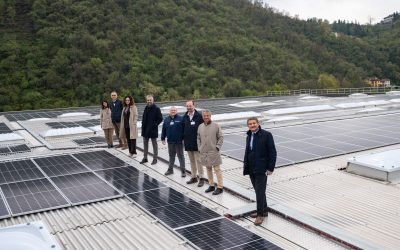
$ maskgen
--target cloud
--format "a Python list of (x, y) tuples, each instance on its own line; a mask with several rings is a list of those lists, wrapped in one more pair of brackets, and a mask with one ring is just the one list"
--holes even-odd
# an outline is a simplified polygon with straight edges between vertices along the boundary
[(289, 12), (291, 16), (298, 15), (301, 19), (305, 19), (315, 17), (323, 19), (326, 19), (331, 22), (337, 20), (356, 21), (362, 24), (369, 22), (371, 18), (374, 23), (379, 22), (385, 17), (397, 11), (400, 11), (399, 6), (399, 0), (324, 0), (264, 0), (268, 5), (281, 11)]

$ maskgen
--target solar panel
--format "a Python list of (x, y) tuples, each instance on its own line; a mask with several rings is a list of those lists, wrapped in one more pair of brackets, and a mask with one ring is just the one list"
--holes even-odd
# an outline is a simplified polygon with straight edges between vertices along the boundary
[(0, 198), (0, 218), (5, 218), (10, 216), (10, 213), (8, 211), (4, 201), (2, 201), (4, 200)]
[(87, 127), (99, 126), (98, 125), (100, 124), (100, 120), (98, 119), (89, 119), (91, 120), (77, 121), (76, 124), (78, 124), (80, 126), (88, 128)]
[(26, 152), (30, 151), (30, 148), (25, 144), (20, 144), (22, 145), (10, 146), (9, 147), (10, 151), (14, 153)]
[(219, 217), (221, 216), (215, 212), (192, 200), (190, 200), (187, 202), (179, 203), (171, 205), (156, 208), (148, 210), (151, 213), (172, 228), (175, 228), (196, 223), (203, 221), (208, 220)]
[(1, 147), (0, 150), (0, 154), (7, 154), (11, 153), (11, 151), (8, 146), (4, 147)]
[(25, 144), (20, 144), (22, 145), (10, 146), (5, 146), (0, 148), (0, 154), (7, 154), (16, 153), (29, 152), (30, 150), (30, 148)]
[(106, 142), (105, 138), (103, 137), (95, 136), (97, 137), (92, 137), (80, 139), (77, 139), (73, 140), (75, 143), (81, 146), (97, 144), (105, 144)]
[(129, 165), (117, 157), (104, 150), (100, 150), (102, 151), (97, 151), (81, 153), (73, 154), (73, 156), (74, 156), (88, 167), (93, 170), (100, 170), (119, 167), (125, 166)]
[(45, 178), (45, 177), (36, 165), (32, 161), (28, 160), (19, 160), (21, 161), (0, 162), (0, 184), (2, 184), (23, 181)]
[(160, 188), (162, 189), (157, 189), (140, 192), (128, 195), (128, 197), (135, 201), (143, 207), (147, 209), (152, 209), (166, 206), (185, 202), (189, 202), (191, 199), (179, 192), (171, 188)]
[(231, 221), (225, 218), (220, 219), (175, 230), (180, 234), (201, 249), (275, 249), (282, 249), (277, 246)]
[(88, 145), (97, 144), (88, 138), (85, 138), (81, 139), (76, 139), (72, 141), (81, 146)]
[(4, 184), (0, 185), (4, 195), (13, 215), (17, 215), (22, 214), (29, 213), (61, 207), (68, 206), (69, 204), (65, 198), (61, 194), (51, 183), (48, 179), (39, 179), (35, 180)]
[[(270, 129), (269, 131), (273, 134), (278, 154), (277, 166), (284, 166), (290, 164), (339, 155), (382, 146), (400, 143), (400, 134), (396, 125), (400, 120), (399, 116), (390, 114), (370, 117), (365, 117), (308, 124), (297, 125)], [(242, 132), (235, 134), (231, 134), (224, 137), (225, 144), (222, 149), (223, 154), (239, 160), (243, 160), (244, 153), (245, 139)]]
[(72, 174), (85, 172), (89, 172), (90, 170), (84, 166), (70, 155), (62, 155), (58, 156), (48, 157), (43, 158), (39, 158), (33, 159), (47, 175), (51, 177), (56, 176), (68, 175)]
[[(140, 173), (138, 178), (133, 178), (133, 177), (115, 180), (112, 181), (113, 186), (117, 188), (117, 189), (126, 194), (140, 192), (153, 189), (162, 188), (166, 187), (166, 185), (153, 178), (146, 174), (142, 173)], [(119, 170), (115, 169), (114, 172), (118, 171)]]
[(0, 134), (13, 133), (13, 131), (4, 123), (0, 123)]
[(74, 205), (101, 200), (113, 198), (122, 196), (121, 194), (92, 172), (87, 173), (81, 173), (77, 174), (54, 177), (50, 178), (55, 184), (64, 194), (71, 202)]

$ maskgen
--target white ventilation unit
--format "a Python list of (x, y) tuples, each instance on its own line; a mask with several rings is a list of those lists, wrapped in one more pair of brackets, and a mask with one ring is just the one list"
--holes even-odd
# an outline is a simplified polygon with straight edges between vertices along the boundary
[(74, 117), (82, 117), (82, 116), (84, 117), (91, 116), (91, 114), (86, 112), (68, 112), (70, 113), (66, 113), (59, 115), (58, 114), (58, 118)]
[(357, 156), (352, 158), (348, 160), (347, 171), (353, 173), (364, 176), (380, 180), (398, 183), (400, 182), (400, 149), (396, 149), (383, 152), (365, 155)]
[(83, 127), (72, 127), (68, 128), (52, 129), (46, 131), (40, 132), (40, 136), (46, 139), (55, 138), (61, 138), (71, 136), (94, 135), (93, 134), (95, 133), (91, 130)]
[(49, 233), (44, 224), (40, 221), (34, 222), (1, 228), (0, 229), (0, 249), (25, 250), (57, 250), (62, 249), (59, 245), (54, 236)]
[(305, 106), (289, 108), (273, 109), (263, 112), (264, 117), (265, 116), (270, 116), (287, 115), (296, 114), (309, 113), (316, 112), (331, 111), (336, 109), (332, 106), (328, 105), (315, 105), (313, 106)]
[(242, 101), (237, 103), (229, 104), (231, 106), (243, 108), (255, 107), (268, 106), (272, 106), (277, 104), (273, 102), (263, 102), (256, 100), (249, 100), (247, 101)]
[(24, 138), (18, 134), (14, 133), (8, 133), (0, 134), (0, 144), (17, 144), (24, 143)]

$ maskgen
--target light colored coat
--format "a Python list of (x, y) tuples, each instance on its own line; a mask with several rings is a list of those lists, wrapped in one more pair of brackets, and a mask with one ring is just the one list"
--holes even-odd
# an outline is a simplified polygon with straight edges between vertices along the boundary
[(198, 127), (197, 136), (197, 143), (200, 154), (201, 161), (202, 165), (209, 167), (212, 166), (217, 166), (222, 164), (222, 161), (220, 152), (223, 142), (223, 135), (221, 127), (216, 122), (212, 122), (208, 124), (203, 123)]
[[(138, 135), (138, 131), (137, 124), (138, 113), (136, 105), (132, 105), (134, 106), (130, 106), (129, 126), (130, 130), (130, 138), (128, 139), (137, 139)], [(124, 109), (123, 109), (121, 117), (120, 130), (120, 137), (122, 138), (126, 138), (125, 129)]]
[(100, 110), (100, 125), (102, 129), (109, 129), (113, 128), (113, 126), (111, 116), (111, 110), (109, 108), (105, 108)]

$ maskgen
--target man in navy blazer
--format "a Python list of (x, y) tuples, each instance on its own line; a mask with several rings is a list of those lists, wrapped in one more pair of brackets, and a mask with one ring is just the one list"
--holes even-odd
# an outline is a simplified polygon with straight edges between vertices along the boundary
[(276, 162), (277, 154), (272, 134), (267, 131), (262, 129), (257, 118), (253, 117), (247, 120), (247, 125), (249, 129), (247, 133), (245, 154), (244, 159), (244, 166), (243, 175), (249, 175), (256, 194), (257, 212), (256, 214), (252, 214), (251, 216), (256, 218), (254, 225), (261, 225), (265, 217), (269, 216), (267, 210), (266, 192), (267, 176), (272, 174), (274, 170)]
[(127, 147), (126, 142), (124, 139), (120, 138), (119, 132), (120, 130), (121, 116), (123, 108), (123, 103), (118, 98), (117, 92), (112, 90), (111, 95), (111, 99), (112, 99), (109, 104), (109, 105), (111, 112), (111, 116), (114, 129), (116, 135), (119, 141), (119, 146), (118, 144), (117, 148), (122, 147), (122, 149), (126, 149)]

